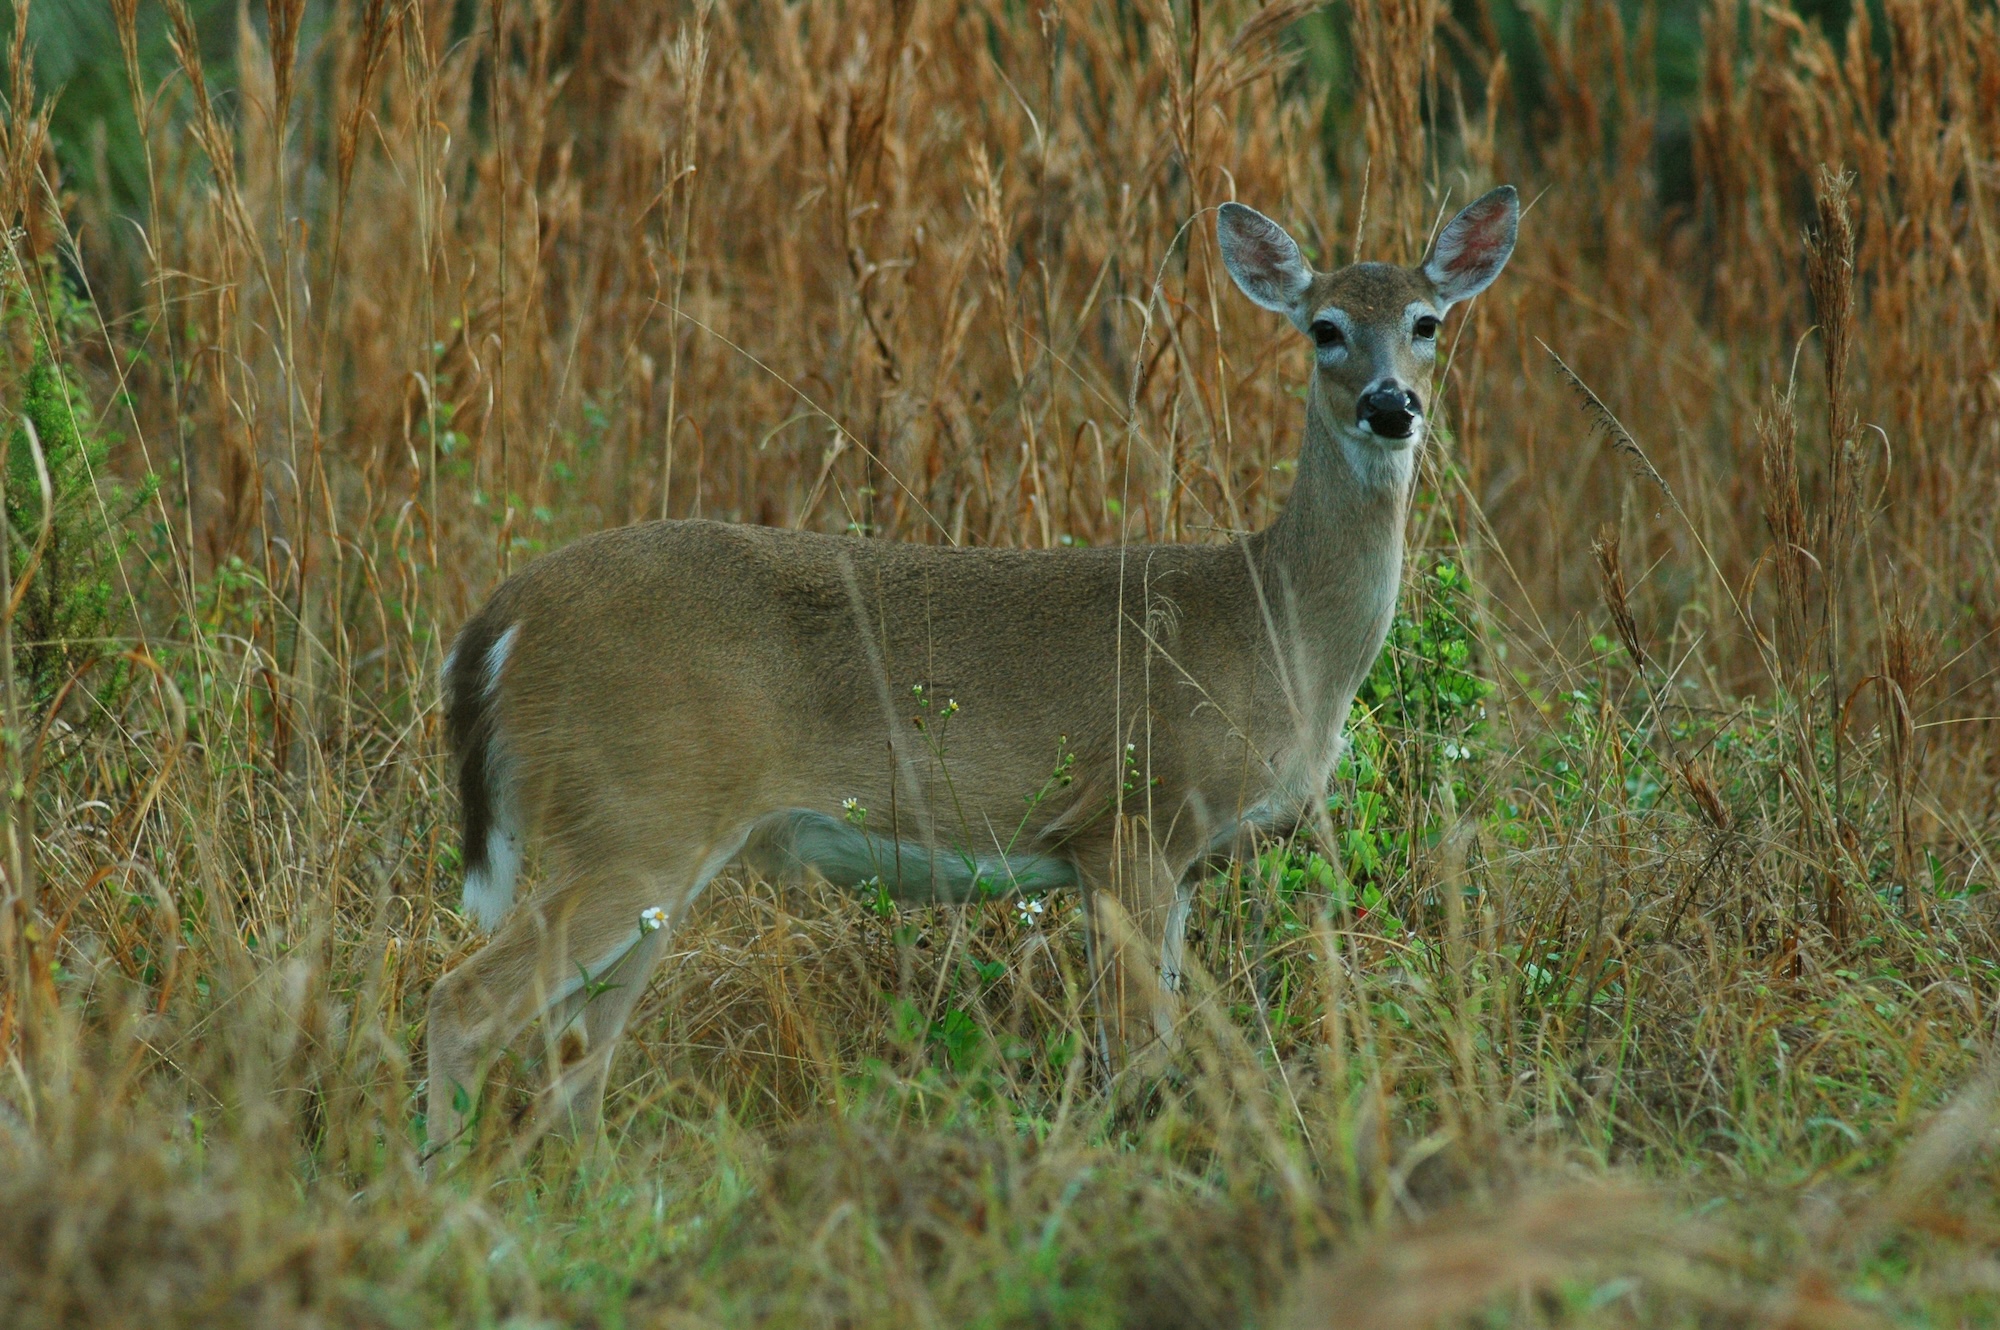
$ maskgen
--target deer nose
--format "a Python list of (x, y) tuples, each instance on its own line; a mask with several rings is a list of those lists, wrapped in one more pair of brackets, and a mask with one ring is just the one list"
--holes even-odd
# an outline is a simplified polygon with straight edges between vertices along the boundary
[(1363, 393), (1357, 404), (1357, 421), (1378, 437), (1399, 440), (1410, 437), (1416, 420), (1421, 414), (1421, 403), (1415, 393), (1405, 389), (1394, 380), (1389, 380)]

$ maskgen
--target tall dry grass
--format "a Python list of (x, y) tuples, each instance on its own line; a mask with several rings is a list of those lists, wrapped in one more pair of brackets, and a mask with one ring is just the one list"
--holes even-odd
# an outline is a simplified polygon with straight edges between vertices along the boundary
[[(18, 409), (39, 357), (64, 365), (63, 417), (116, 442), (84, 506), (60, 510), (40, 427), (9, 444), (8, 669), (60, 517), (102, 544), (110, 618), (50, 689), (9, 681), (0, 1294), (9, 1324), (871, 1323), (1426, 1324), (1477, 1314), (1514, 1324), (1972, 1324), (1994, 1312), (1990, 1079), (2000, 628), (2000, 21), (1972, 0), (1888, 0), (1834, 32), (1781, 6), (1705, 11), (1690, 202), (1666, 199), (1650, 15), (1597, 0), (1532, 9), (1533, 99), (1487, 5), (1009, 4), (269, 4), (240, 12), (231, 80), (203, 67), (196, 15), (111, 0), (145, 157), (145, 199), (121, 203), (106, 171), (63, 174), (17, 37), (0, 140), (0, 213), (9, 229), (0, 394)], [(1530, 202), (1508, 274), (1450, 329), (1440, 432), (1421, 477), (1405, 613), (1335, 794), (1337, 844), (1272, 851), (1207, 890), (1187, 1052), (1145, 1095), (1110, 1097), (1073, 1050), (1086, 1007), (1068, 907), (911, 913), (762, 882), (716, 889), (646, 1007), (618, 1072), (608, 1157), (509, 1151), (506, 1127), (538, 1076), (530, 1045), (491, 1092), (486, 1159), (433, 1186), (416, 1170), (423, 993), (478, 941), (461, 919), (431, 682), (450, 632), (506, 571), (578, 533), (665, 513), (973, 545), (1213, 539), (1267, 521), (1287, 489), (1304, 366), (1285, 330), (1234, 297), (1215, 258), (1211, 209), (1241, 197), (1311, 240), (1318, 264), (1416, 256), (1440, 214), (1502, 179)], [(158, 20), (177, 59), (152, 69), (141, 28)]]

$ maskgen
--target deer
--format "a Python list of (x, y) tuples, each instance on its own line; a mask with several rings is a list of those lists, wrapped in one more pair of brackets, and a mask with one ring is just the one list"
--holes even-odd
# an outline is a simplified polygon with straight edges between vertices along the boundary
[[(466, 1132), (489, 1063), (537, 1020), (556, 1036), (536, 1121), (598, 1135), (611, 1055), (670, 938), (714, 878), (735, 861), (771, 875), (817, 873), (830, 883), (917, 904), (1078, 890), (1104, 1057), (1128, 1063), (1174, 1040), (1193, 893), (1209, 864), (1323, 816), (1351, 702), (1383, 645), (1397, 606), (1415, 462), (1430, 423), (1438, 344), (1447, 313), (1487, 289), (1513, 253), (1520, 213), (1517, 191), (1502, 185), (1459, 210), (1415, 267), (1368, 261), (1317, 273), (1278, 223), (1240, 203), (1221, 204), (1215, 226), (1221, 260), (1242, 294), (1307, 337), (1314, 356), (1293, 488), (1268, 527), (1224, 541), (1036, 549), (960, 548), (696, 520), (663, 520), (596, 533), (540, 558), (504, 582), (459, 632), (443, 665), (443, 717), (462, 809), (463, 913), (495, 935), (436, 982), (428, 1003), (426, 1133), (432, 1154)], [(514, 894), (528, 845), (538, 845), (543, 882), (517, 909)]]

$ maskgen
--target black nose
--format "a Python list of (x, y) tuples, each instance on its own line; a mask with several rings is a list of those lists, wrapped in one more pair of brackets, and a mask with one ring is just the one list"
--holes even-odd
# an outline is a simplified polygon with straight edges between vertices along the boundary
[(1421, 403), (1415, 394), (1393, 382), (1376, 387), (1363, 395), (1358, 402), (1357, 421), (1366, 424), (1371, 432), (1380, 437), (1391, 439), (1402, 439), (1410, 436), (1415, 421), (1421, 414)]

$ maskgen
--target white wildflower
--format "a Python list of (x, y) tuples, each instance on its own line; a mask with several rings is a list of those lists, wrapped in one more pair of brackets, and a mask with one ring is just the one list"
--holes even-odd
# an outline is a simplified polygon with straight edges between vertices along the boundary
[(640, 917), (640, 926), (643, 932), (656, 932), (666, 928), (668, 921), (668, 913), (663, 907), (654, 906), (642, 911)]

